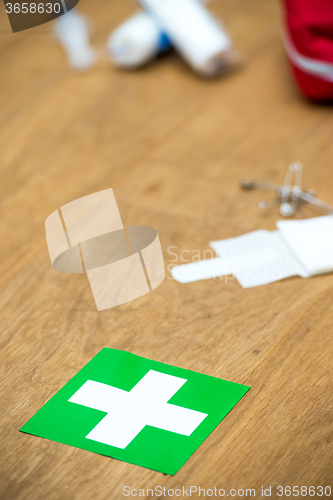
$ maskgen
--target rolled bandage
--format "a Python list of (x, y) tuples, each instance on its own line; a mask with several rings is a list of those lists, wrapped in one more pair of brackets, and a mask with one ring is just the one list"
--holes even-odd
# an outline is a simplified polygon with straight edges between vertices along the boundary
[(170, 40), (153, 17), (144, 12), (139, 12), (126, 21), (111, 34), (108, 40), (107, 46), (109, 55), (114, 64), (120, 67), (131, 69), (139, 67), (146, 64), (150, 61), (155, 58), (157, 54), (168, 50), (171, 46)]
[[(54, 212), (47, 218), (45, 223), (47, 243), (52, 266), (57, 271), (67, 273), (82, 273), (86, 271), (98, 310), (102, 310), (122, 304), (139, 297), (149, 292), (149, 282), (152, 289), (156, 288), (163, 280), (165, 276), (163, 257), (158, 235), (155, 229), (143, 226), (127, 226), (128, 246), (126, 232), (123, 226), (112, 189), (108, 189), (78, 199), (61, 207), (61, 212), (66, 228), (64, 228), (58, 210)], [(144, 269), (146, 270), (149, 279), (148, 283)], [(80, 249), (83, 255), (81, 262)]]
[(71, 67), (78, 70), (85, 70), (91, 67), (95, 63), (96, 57), (94, 50), (90, 47), (88, 27), (86, 19), (75, 11), (71, 11), (58, 18), (55, 22), (55, 33), (57, 38), (61, 43), (67, 54), (68, 60)]
[(222, 72), (234, 61), (235, 57), (231, 41), (221, 24), (205, 7), (199, 0), (139, 0), (144, 9), (161, 28), (166, 34), (173, 45), (196, 72), (204, 76), (213, 76)]

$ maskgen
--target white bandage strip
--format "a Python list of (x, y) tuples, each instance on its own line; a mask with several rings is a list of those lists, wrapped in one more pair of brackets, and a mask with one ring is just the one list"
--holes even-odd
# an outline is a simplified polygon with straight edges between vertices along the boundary
[(178, 281), (184, 283), (221, 276), (228, 274), (233, 274), (244, 288), (262, 285), (277, 281), (295, 275), (306, 277), (333, 271), (333, 216), (329, 215), (312, 219), (277, 222), (278, 231), (257, 231), (234, 238), (211, 242), (210, 246), (217, 252), (219, 258), (177, 266), (172, 269), (172, 276)]
[(198, 281), (207, 279), (220, 277), (229, 274), (233, 273), (232, 265), (231, 267), (225, 259), (217, 258), (194, 262), (173, 267), (171, 271), (172, 277), (177, 281), (181, 283), (186, 283)]

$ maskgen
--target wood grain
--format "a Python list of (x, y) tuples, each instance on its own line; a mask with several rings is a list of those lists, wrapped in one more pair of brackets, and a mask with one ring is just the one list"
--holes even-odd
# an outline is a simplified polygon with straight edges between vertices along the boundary
[[(127, 74), (110, 66), (103, 47), (109, 32), (136, 9), (129, 1), (80, 0), (80, 8), (93, 22), (93, 41), (101, 56), (95, 68), (86, 74), (72, 73), (52, 36), (52, 24), (12, 35), (1, 3), (0, 8), (1, 82), (0, 86), (1, 216), (0, 290), (1, 332), (0, 336), (1, 412), (0, 499), (121, 499), (124, 485), (136, 488), (199, 486), (203, 488), (256, 488), (256, 498), (262, 498), (261, 487), (333, 485), (332, 420), (332, 385), (333, 275), (309, 279), (293, 278), (258, 288), (243, 290), (235, 279), (219, 279), (183, 285), (170, 280), (170, 267), (183, 256), (206, 255), (209, 241), (238, 235), (257, 229), (274, 229), (278, 216), (277, 208), (261, 213), (255, 205), (266, 193), (240, 191), (238, 184), (242, 177), (282, 182), (288, 162), (297, 158), (304, 163), (306, 187), (314, 188), (322, 199), (332, 203), (333, 116), (331, 108), (311, 105), (299, 97), (292, 84), (281, 45), (279, 5), (273, 0), (227, 0), (214, 2), (210, 8), (225, 21), (245, 61), (239, 69), (221, 80), (204, 81), (195, 77), (174, 52), (139, 71)], [(19, 433), (18, 429), (83, 366), (103, 347), (123, 349), (149, 358), (252, 386), (251, 390), (174, 477), (164, 475), (47, 440)], [(112, 186), (125, 225), (148, 225), (158, 229), (168, 270), (166, 281), (149, 295), (116, 308), (97, 312), (86, 276), (57, 274), (50, 266), (44, 234), (44, 220), (54, 209), (76, 198)]]

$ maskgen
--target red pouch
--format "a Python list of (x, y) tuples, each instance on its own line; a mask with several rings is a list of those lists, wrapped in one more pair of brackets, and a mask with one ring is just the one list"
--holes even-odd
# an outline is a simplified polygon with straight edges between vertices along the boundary
[(285, 5), (285, 24), (283, 36), (285, 48), (297, 83), (303, 93), (310, 99), (316, 101), (333, 101), (333, 0), (283, 0)]

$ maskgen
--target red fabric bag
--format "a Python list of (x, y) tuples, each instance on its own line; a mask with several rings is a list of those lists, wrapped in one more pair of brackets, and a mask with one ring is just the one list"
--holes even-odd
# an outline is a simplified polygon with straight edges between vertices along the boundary
[(285, 5), (285, 24), (283, 36), (285, 48), (297, 83), (303, 93), (310, 99), (316, 101), (333, 101), (333, 0), (283, 0)]

